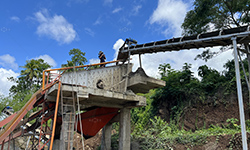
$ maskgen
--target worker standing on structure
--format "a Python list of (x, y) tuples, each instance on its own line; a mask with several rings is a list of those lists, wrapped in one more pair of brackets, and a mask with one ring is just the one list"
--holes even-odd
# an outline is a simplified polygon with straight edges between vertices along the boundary
[[(98, 53), (100, 61), (100, 63), (101, 63), (105, 62), (106, 58), (104, 53), (101, 51), (99, 51), (99, 55)], [(105, 67), (105, 64), (101, 64), (100, 67)]]

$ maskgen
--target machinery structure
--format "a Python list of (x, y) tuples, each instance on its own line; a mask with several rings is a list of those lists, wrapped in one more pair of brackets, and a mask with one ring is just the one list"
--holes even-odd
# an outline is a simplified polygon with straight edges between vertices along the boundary
[[(244, 52), (249, 56), (250, 26), (241, 27), (201, 34), (193, 36), (182, 37), (142, 44), (137, 44), (137, 41), (130, 39), (125, 40), (124, 45), (120, 48), (118, 56), (116, 61), (102, 63), (90, 65), (78, 66), (64, 68), (45, 70), (43, 73), (43, 87), (35, 93), (21, 110), (15, 113), (11, 114), (7, 118), (0, 122), (0, 140), (1, 150), (11, 148), (11, 141), (19, 137), (29, 137), (27, 143), (26, 149), (51, 149), (55, 150), (79, 148), (73, 145), (74, 136), (75, 132), (79, 133), (86, 139), (92, 137), (101, 129), (103, 129), (103, 137), (101, 149), (106, 150), (111, 150), (111, 127), (112, 123), (118, 121), (120, 125), (119, 130), (119, 150), (130, 150), (130, 109), (134, 107), (141, 107), (146, 105), (146, 98), (141, 96), (136, 95), (136, 93), (146, 93), (151, 89), (164, 86), (165, 82), (147, 76), (143, 69), (141, 61), (141, 54), (171, 51), (177, 51), (185, 49), (202, 48), (207, 47), (233, 45), (234, 49), (238, 94), (239, 107), (241, 122), (243, 149), (246, 150), (246, 140), (245, 121), (239, 72), (239, 66), (237, 44), (244, 44), (246, 48)], [(132, 72), (132, 65), (129, 56), (139, 54), (140, 67), (134, 72)], [(94, 69), (90, 67), (110, 63), (116, 63), (116, 65)], [(24, 116), (32, 109), (36, 111), (27, 117)], [(51, 73), (55, 71), (59, 74)]]
[[(5, 126), (0, 133), (0, 144), (3, 148), (11, 146), (10, 141), (18, 137), (23, 136), (33, 137), (29, 141), (27, 149), (68, 149), (73, 149), (74, 132), (78, 132), (86, 139), (92, 137), (101, 129), (106, 126), (103, 130), (105, 137), (105, 149), (111, 149), (111, 122), (119, 121), (120, 125), (120, 149), (130, 149), (130, 121), (130, 109), (134, 107), (146, 106), (146, 98), (141, 96), (136, 95), (136, 93), (147, 93), (150, 89), (160, 87), (165, 85), (164, 81), (158, 80), (147, 76), (141, 67), (136, 72), (132, 72), (132, 64), (123, 64), (93, 69), (89, 69), (89, 67), (100, 65), (100, 64), (89, 65), (46, 70), (43, 73), (43, 87), (35, 93), (27, 103), (19, 112), (12, 114), (7, 118), (0, 122), (1, 127)], [(24, 118), (28, 111), (35, 108), (37, 111), (26, 118)], [(119, 61), (105, 62), (104, 64), (120, 62)], [(59, 74), (50, 73), (58, 70)], [(70, 69), (74, 70), (71, 72), (65, 72)]]

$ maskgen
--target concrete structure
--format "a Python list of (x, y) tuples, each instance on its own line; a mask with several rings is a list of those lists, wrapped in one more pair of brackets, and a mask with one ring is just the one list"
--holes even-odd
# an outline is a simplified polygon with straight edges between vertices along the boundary
[[(146, 97), (136, 95), (136, 93), (147, 93), (151, 89), (161, 87), (165, 85), (164, 81), (155, 79), (147, 76), (141, 67), (136, 72), (132, 72), (132, 65), (122, 64), (124, 65), (111, 66), (103, 68), (94, 69), (90, 70), (84, 70), (64, 73), (61, 78), (62, 85), (61, 90), (61, 97), (65, 106), (65, 103), (67, 106), (62, 108), (64, 113), (73, 110), (72, 106), (78, 107), (77, 102), (79, 99), (80, 109), (85, 110), (92, 107), (108, 107), (119, 108), (120, 110), (119, 116), (114, 119), (103, 128), (102, 150), (111, 150), (111, 130), (112, 122), (119, 121), (120, 125), (119, 136), (119, 150), (130, 150), (130, 134), (131, 130), (130, 123), (130, 109), (134, 107), (140, 107), (146, 105)], [(61, 133), (61, 144), (56, 143), (56, 145), (61, 145), (61, 149), (65, 149), (72, 148), (73, 145), (67, 146), (67, 142), (62, 142), (66, 140), (71, 142), (72, 138), (62, 133), (66, 133), (70, 132), (68, 126), (70, 125), (66, 122), (74, 121), (69, 117), (63, 117), (63, 125)], [(57, 95), (58, 87), (58, 83), (49, 89), (45, 97), (46, 101), (55, 101)]]

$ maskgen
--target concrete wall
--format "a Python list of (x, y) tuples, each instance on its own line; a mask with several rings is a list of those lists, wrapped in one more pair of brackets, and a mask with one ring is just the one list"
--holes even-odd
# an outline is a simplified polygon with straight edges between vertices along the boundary
[[(119, 84), (121, 80), (122, 82), (123, 77), (127, 72), (127, 65), (120, 65), (116, 66), (113, 66), (95, 69), (89, 70), (85, 70), (81, 71), (64, 73), (62, 76), (62, 83), (75, 84), (84, 86), (92, 88), (96, 88), (98, 80), (102, 80), (104, 85), (104, 89), (106, 90), (110, 90), (119, 92), (123, 92), (124, 88), (124, 82), (123, 82), (120, 84)], [(132, 66), (131, 64), (129, 69), (130, 71), (132, 70)]]

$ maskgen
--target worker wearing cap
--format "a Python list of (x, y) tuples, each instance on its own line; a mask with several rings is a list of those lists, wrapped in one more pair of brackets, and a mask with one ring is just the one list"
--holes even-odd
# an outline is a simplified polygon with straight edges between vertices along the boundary
[[(105, 62), (106, 58), (103, 52), (101, 51), (99, 51), (98, 55), (100, 60), (100, 64), (101, 63)], [(100, 67), (105, 67), (105, 64), (101, 64)]]

